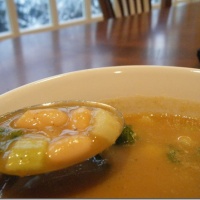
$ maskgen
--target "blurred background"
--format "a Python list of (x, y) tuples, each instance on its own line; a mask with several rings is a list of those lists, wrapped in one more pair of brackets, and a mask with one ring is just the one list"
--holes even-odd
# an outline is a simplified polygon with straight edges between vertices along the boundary
[[(90, 23), (95, 21), (99, 21), (103, 19), (101, 10), (99, 4), (99, 0), (47, 0), (0, 0), (0, 40), (2, 39), (19, 36), (23, 34), (41, 31), (52, 30), (77, 24)], [(181, 3), (185, 3), (190, 2), (195, 0), (173, 0), (173, 7)], [(161, 0), (151, 0), (153, 5), (153, 9), (159, 8)]]

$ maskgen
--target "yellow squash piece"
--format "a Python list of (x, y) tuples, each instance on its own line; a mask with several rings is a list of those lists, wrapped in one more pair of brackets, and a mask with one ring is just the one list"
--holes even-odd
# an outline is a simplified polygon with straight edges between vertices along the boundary
[(21, 175), (27, 174), (27, 170), (29, 172), (35, 171), (36, 172), (42, 168), (44, 163), (45, 155), (48, 143), (46, 140), (39, 139), (23, 138), (22, 139), (17, 141), (11, 149), (9, 154), (5, 168), (13, 174)]

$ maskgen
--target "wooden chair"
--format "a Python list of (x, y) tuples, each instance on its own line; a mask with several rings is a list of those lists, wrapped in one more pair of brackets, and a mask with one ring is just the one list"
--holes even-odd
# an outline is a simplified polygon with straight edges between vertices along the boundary
[(161, 9), (171, 7), (172, 3), (172, 0), (161, 0)]
[[(148, 12), (152, 9), (151, 0), (113, 0), (113, 3), (112, 0), (99, 0), (99, 4), (101, 8), (103, 15), (104, 19), (105, 19), (130, 16), (135, 14), (139, 14), (143, 12)], [(171, 0), (162, 0), (161, 5), (162, 8), (171, 6)]]

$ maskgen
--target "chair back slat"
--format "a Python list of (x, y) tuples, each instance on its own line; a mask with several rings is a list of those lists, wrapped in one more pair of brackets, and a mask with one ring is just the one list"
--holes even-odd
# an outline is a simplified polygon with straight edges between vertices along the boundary
[(161, 8), (167, 8), (171, 7), (172, 3), (172, 0), (162, 0), (161, 3)]
[(127, 9), (128, 15), (131, 15), (130, 5), (130, 1), (128, 0), (126, 0)]
[[(125, 17), (133, 15), (151, 11), (152, 7), (151, 0), (113, 0), (115, 1), (109, 0), (99, 0), (99, 2), (104, 18), (105, 19), (121, 17)], [(173, 0), (161, 0), (161, 8), (171, 7), (171, 1)]]
[(131, 15), (132, 15), (136, 14), (135, 5), (133, 0), (129, 0), (130, 16)]
[(99, 4), (101, 8), (103, 15), (105, 19), (114, 18), (116, 18), (112, 3), (110, 0), (99, 0)]

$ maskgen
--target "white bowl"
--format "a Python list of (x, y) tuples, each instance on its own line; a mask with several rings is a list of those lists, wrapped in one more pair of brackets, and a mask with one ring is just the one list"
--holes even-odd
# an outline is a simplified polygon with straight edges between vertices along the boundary
[(200, 69), (167, 66), (117, 66), (115, 67), (110, 67), (91, 69), (73, 72), (59, 75), (40, 80), (23, 86), (5, 93), (0, 96), (0, 114), (16, 110), (24, 107), (47, 102), (72, 99), (80, 99), (97, 101), (103, 99), (140, 95), (145, 96), (164, 96), (190, 100), (196, 101), (200, 101)]

